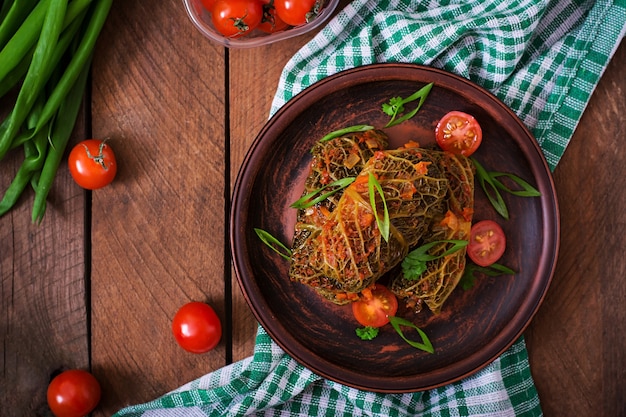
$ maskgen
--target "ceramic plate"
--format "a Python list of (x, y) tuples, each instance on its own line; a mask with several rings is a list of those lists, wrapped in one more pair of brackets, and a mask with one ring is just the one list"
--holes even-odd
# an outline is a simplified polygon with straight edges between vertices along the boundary
[[(239, 284), (256, 318), (278, 345), (299, 362), (321, 376), (360, 389), (387, 393), (420, 391), (444, 385), (470, 375), (493, 361), (519, 338), (540, 306), (552, 278), (559, 245), (559, 223), (557, 203), (551, 174), (537, 142), (512, 111), (490, 93), (465, 79), (437, 69), (407, 64), (376, 64), (346, 71), (324, 79), (297, 95), (269, 120), (253, 143), (242, 165), (233, 193), (230, 236), (233, 261)], [(502, 225), (508, 239), (506, 252), (499, 262), (517, 271), (515, 276), (483, 277), (469, 291), (457, 287), (438, 316), (425, 310), (409, 317), (427, 333), (436, 351), (431, 354), (409, 347), (389, 325), (382, 328), (378, 337), (371, 341), (363, 341), (354, 334), (359, 324), (354, 320), (349, 306), (336, 306), (322, 299), (306, 286), (288, 280), (288, 262), (270, 250), (257, 237), (253, 228), (262, 228), (290, 246), (297, 212), (288, 206), (300, 197), (311, 160), (309, 151), (313, 143), (329, 132), (357, 124), (384, 126), (389, 118), (380, 109), (393, 96), (407, 97), (431, 81), (434, 85), (424, 105), (415, 117), (388, 132), (394, 148), (412, 138), (423, 145), (433, 145), (435, 124), (447, 111), (458, 110), (473, 114), (483, 129), (483, 143), (474, 155), (488, 170), (514, 173), (535, 185), (542, 197), (526, 198), (504, 195), (511, 215), (509, 221), (499, 218), (480, 188), (476, 188), (475, 220), (492, 219)]]

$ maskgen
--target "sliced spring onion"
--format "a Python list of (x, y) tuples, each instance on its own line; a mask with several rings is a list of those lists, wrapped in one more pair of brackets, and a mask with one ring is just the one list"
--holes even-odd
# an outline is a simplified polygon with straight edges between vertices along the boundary
[[(369, 171), (368, 184), (368, 188), (370, 199), (370, 203), (379, 229), (384, 240), (388, 243), (390, 231), (390, 221), (389, 214), (384, 193), (380, 184), (373, 174)], [(374, 190), (380, 195), (383, 202), (384, 212), (382, 221), (376, 208), (376, 199)]]
[(362, 132), (374, 129), (374, 127), (369, 125), (356, 125), (337, 130), (330, 133), (324, 136), (319, 142), (325, 142), (344, 135), (351, 133)]
[[(393, 316), (389, 316), (390, 323), (397, 333), (411, 346), (429, 353), (434, 353), (434, 349), (426, 333), (419, 328), (411, 322), (405, 319), (398, 317)], [(418, 342), (408, 339), (402, 331), (401, 326), (409, 327), (417, 331), (422, 341), (423, 342)]]
[(254, 229), (257, 235), (261, 240), (265, 244), (282, 257), (290, 261), (291, 257), (292, 251), (281, 242), (265, 230), (257, 228)]
[[(350, 185), (355, 179), (355, 177), (347, 177), (333, 182), (325, 186), (303, 196), (289, 206), (298, 209), (302, 209), (310, 207), (326, 199), (332, 195)], [(330, 191), (323, 193), (322, 192), (327, 189), (331, 189)]]
[[(420, 109), (432, 88), (433, 83), (429, 83), (410, 96), (404, 99), (397, 97), (391, 98), (388, 103), (383, 104), (382, 107), (383, 112), (392, 117), (385, 126), (387, 128), (401, 123), (413, 117)], [(405, 109), (403, 105), (419, 99), (419, 102), (413, 110), (396, 119), (398, 115), (403, 113)]]

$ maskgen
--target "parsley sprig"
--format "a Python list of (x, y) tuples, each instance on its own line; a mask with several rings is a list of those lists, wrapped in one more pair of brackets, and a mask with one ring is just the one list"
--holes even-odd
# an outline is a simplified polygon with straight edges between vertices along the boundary
[(357, 328), (356, 331), (357, 336), (363, 340), (372, 340), (377, 337), (379, 332), (379, 328), (372, 327), (370, 326), (365, 326), (367, 327)]
[[(407, 98), (397, 97), (391, 98), (388, 103), (384, 103), (381, 110), (392, 118), (389, 121), (385, 126), (386, 128), (394, 126), (403, 122), (411, 118), (418, 112), (432, 88), (433, 83), (429, 83)], [(411, 111), (405, 114), (405, 105), (416, 100), (419, 100), (417, 106)]]

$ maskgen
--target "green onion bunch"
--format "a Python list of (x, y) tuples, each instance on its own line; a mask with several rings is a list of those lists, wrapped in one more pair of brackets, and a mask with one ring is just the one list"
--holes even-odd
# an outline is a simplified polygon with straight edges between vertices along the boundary
[(0, 125), (0, 161), (9, 153), (22, 147), (24, 159), (13, 180), (0, 201), (0, 216), (8, 212), (14, 205), (27, 186), (31, 184), (35, 194), (32, 215), (33, 222), (41, 223), (45, 210), (47, 196), (75, 124), (81, 105), (88, 78), (94, 47), (112, 5), (112, 0), (6, 0), (0, 2), (0, 101), (4, 105), (11, 100), (12, 106)]

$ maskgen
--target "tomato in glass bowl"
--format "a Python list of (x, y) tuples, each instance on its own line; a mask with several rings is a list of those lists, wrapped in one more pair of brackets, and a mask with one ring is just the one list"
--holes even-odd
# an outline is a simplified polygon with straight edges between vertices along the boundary
[[(249, 2), (259, 2), (263, 5), (264, 17), (260, 23), (255, 23), (256, 19), (250, 20), (249, 13), (239, 14), (235, 9), (230, 16), (221, 9), (220, 14), (221, 18), (215, 18), (212, 9), (219, 3), (224, 3), (217, 0), (183, 0), (188, 16), (194, 25), (203, 35), (211, 40), (229, 48), (251, 48), (269, 44), (301, 35), (309, 32), (319, 27), (324, 23), (329, 20), (338, 5), (339, 0), (313, 0), (312, 12), (307, 12), (306, 22), (294, 26), (287, 24), (280, 17), (272, 25), (272, 20), (277, 15), (272, 3), (268, 0), (235, 0), (240, 3)], [(302, 21), (289, 15), (287, 20), (294, 22)], [(230, 23), (230, 28), (223, 30), (222, 23)], [(311, 0), (304, 0), (309, 6)], [(288, 10), (293, 11), (293, 7)], [(270, 23), (266, 22), (270, 18)]]

